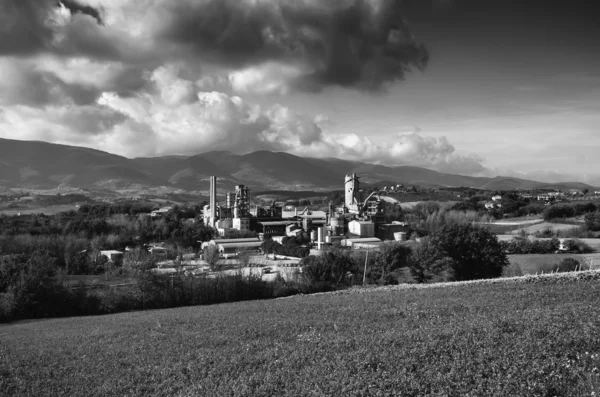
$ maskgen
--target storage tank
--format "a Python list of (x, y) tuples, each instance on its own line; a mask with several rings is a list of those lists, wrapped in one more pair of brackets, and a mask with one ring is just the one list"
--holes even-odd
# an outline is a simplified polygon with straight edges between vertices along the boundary
[(311, 241), (316, 242), (317, 242), (318, 235), (316, 230), (312, 230), (310, 235), (311, 237)]
[(394, 237), (395, 241), (407, 241), (407, 233), (405, 232), (396, 232), (395, 234), (394, 232)]
[(325, 228), (323, 227), (319, 227), (317, 230), (317, 240), (319, 243), (323, 243), (325, 242), (324, 239), (326, 233), (325, 232)]

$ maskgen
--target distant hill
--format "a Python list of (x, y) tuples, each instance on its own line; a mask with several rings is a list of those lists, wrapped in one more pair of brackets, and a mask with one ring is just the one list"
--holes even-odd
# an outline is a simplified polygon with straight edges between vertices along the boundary
[(539, 188), (584, 189), (593, 187), (577, 182), (551, 184), (509, 177), (474, 177), (442, 173), (424, 168), (409, 166), (391, 167), (333, 158), (305, 158), (281, 152), (259, 151), (243, 155), (222, 151), (214, 151), (191, 156), (168, 156), (152, 158), (128, 158), (93, 149), (34, 141), (0, 139), (0, 187), (54, 188), (60, 185), (82, 188), (107, 188), (135, 186), (139, 188), (164, 186), (193, 191), (208, 190), (208, 176), (215, 175), (219, 178), (219, 189), (230, 189), (237, 184), (244, 184), (255, 190), (284, 190), (341, 189), (345, 174), (357, 173), (364, 184), (374, 184), (382, 181), (428, 187), (469, 187), (493, 190), (506, 190)]

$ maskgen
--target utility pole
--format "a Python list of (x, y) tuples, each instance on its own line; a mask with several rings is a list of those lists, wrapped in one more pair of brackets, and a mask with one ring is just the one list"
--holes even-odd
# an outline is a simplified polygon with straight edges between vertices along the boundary
[(363, 281), (362, 285), (365, 286), (366, 280), (367, 265), (368, 261), (368, 256), (369, 250), (367, 247), (367, 250), (365, 260), (364, 270), (363, 277)]

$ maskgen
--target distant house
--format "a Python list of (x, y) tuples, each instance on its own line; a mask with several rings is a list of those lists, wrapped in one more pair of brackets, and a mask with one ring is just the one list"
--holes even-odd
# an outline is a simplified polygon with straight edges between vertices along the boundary
[(502, 198), (502, 196), (498, 195), (496, 195), (492, 197), (492, 201), (500, 201)]
[(116, 265), (120, 265), (122, 262), (124, 254), (123, 252), (115, 250), (100, 250), (100, 255), (105, 257), (109, 260), (108, 261), (113, 263)]
[(167, 259), (167, 251), (164, 247), (158, 246), (151, 246), (148, 250), (148, 251), (152, 256), (157, 258), (158, 259)]
[(151, 217), (159, 217), (163, 216), (167, 213), (173, 208), (171, 207), (164, 207), (157, 210), (152, 211), (150, 214)]

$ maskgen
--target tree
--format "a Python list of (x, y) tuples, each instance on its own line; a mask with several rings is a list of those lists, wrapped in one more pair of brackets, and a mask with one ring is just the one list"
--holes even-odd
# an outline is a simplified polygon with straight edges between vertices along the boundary
[(444, 271), (452, 268), (452, 259), (448, 257), (445, 253), (428, 238), (423, 238), (420, 244), (413, 249), (408, 259), (408, 266), (413, 277), (417, 282), (422, 283), (429, 281), (435, 276), (439, 275)]
[(543, 216), (545, 220), (550, 220), (558, 218), (565, 218), (572, 217), (576, 214), (574, 208), (568, 205), (554, 205), (547, 208), (544, 212)]
[(383, 284), (389, 284), (395, 281), (390, 277), (392, 272), (407, 265), (409, 255), (411, 254), (411, 248), (396, 242), (388, 242), (381, 245), (378, 251), (374, 253), (374, 259), (370, 266), (371, 277), (378, 279), (378, 283)]
[(238, 252), (238, 260), (241, 268), (248, 267), (250, 264), (250, 259), (252, 255), (253, 254), (249, 251), (245, 250)]
[(508, 260), (505, 252), (496, 235), (486, 229), (470, 224), (446, 224), (432, 236), (431, 243), (451, 259), (451, 267), (456, 280), (466, 280), (492, 278), (501, 276), (503, 268), (508, 265)]
[(210, 244), (205, 248), (204, 253), (204, 260), (206, 261), (212, 271), (217, 270), (217, 267), (220, 256), (220, 253), (217, 246), (212, 244)]
[(600, 212), (592, 212), (594, 213), (589, 213), (584, 216), (585, 223), (587, 228), (591, 231), (596, 231), (600, 230)]
[(134, 274), (142, 273), (154, 267), (155, 267), (155, 260), (152, 256), (147, 250), (140, 247), (136, 247), (135, 249), (127, 251), (124, 256), (123, 261), (123, 266), (124, 270), (128, 271)]

